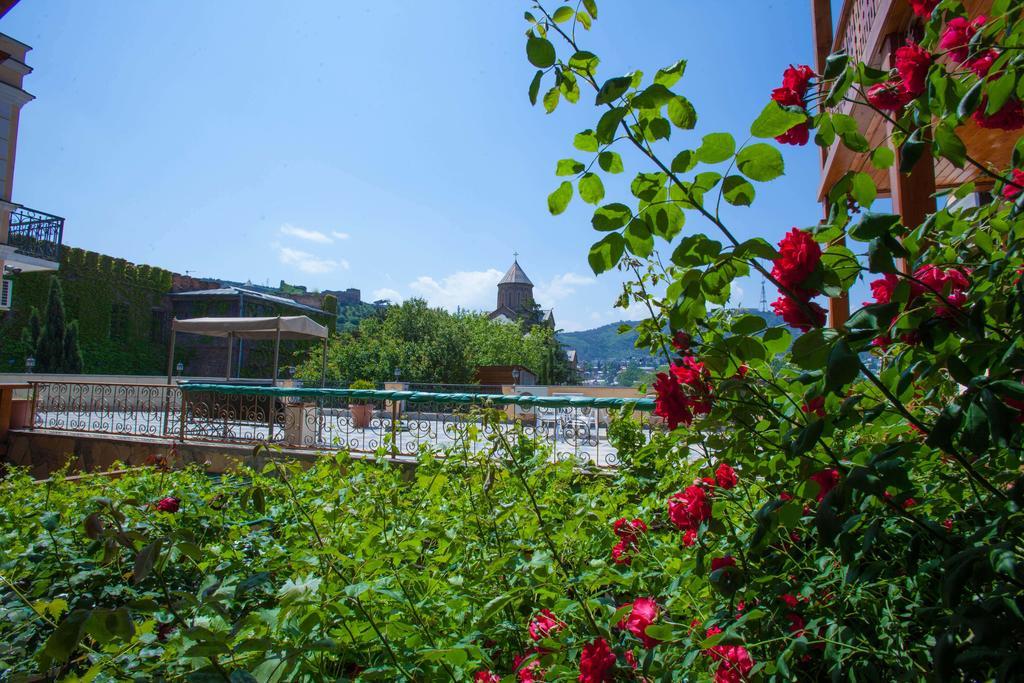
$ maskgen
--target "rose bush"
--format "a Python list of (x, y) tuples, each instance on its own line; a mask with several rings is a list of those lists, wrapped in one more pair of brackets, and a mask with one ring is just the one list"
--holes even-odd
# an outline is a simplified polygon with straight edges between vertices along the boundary
[[(594, 0), (527, 12), (526, 57), (537, 69), (527, 94), (550, 111), (593, 90), (596, 123), (572, 139), (587, 159), (558, 162), (565, 179), (547, 200), (552, 214), (562, 213), (575, 194), (596, 207), (591, 224), (603, 234), (588, 256), (596, 273), (618, 268), (630, 274), (619, 303), (647, 307), (638, 340), (669, 367), (653, 386), (661, 428), (649, 437), (627, 409), (608, 430), (623, 464), (602, 476), (569, 463), (553, 463), (545, 449), (516, 431), (474, 430), (441, 458), (423, 452), (415, 470), (340, 455), (320, 459), (309, 471), (280, 462), (214, 479), (197, 470), (139, 469), (119, 479), (37, 483), (16, 472), (0, 487), (0, 525), (5, 551), (0, 569), (0, 667), (16, 676), (103, 680), (150, 678), (235, 681), (334, 680), (578, 681), (1015, 680), (1024, 665), (1022, 426), (1024, 419), (1024, 255), (1024, 146), (1013, 137), (1012, 168), (993, 168), (971, 157), (960, 136), (966, 125), (1005, 129), (1024, 124), (1020, 101), (1022, 3), (996, 0), (982, 22), (953, 0), (911, 2), (918, 38), (896, 52), (892, 71), (880, 71), (833, 54), (822, 74), (798, 65), (786, 70), (743, 144), (724, 131), (692, 138), (698, 113), (677, 89), (687, 64), (598, 79), (600, 59), (577, 41), (599, 16)], [(809, 144), (845, 145), (879, 168), (912, 169), (925, 154), (976, 174), (920, 226), (871, 210), (878, 192), (868, 172), (847, 172), (828, 193), (828, 220), (805, 228), (779, 225), (770, 237), (738, 241), (724, 218), (751, 205), (760, 186), (785, 172), (778, 144)], [(766, 328), (763, 318), (725, 311), (734, 280), (755, 271), (774, 285), (788, 326)], [(874, 296), (839, 329), (825, 328), (823, 298), (844, 296), (861, 279)], [(606, 202), (602, 175), (623, 172), (625, 145), (646, 163), (629, 183), (630, 203)], [(842, 103), (873, 108), (892, 133), (874, 150)], [(979, 187), (992, 188), (991, 201), (957, 202)]]

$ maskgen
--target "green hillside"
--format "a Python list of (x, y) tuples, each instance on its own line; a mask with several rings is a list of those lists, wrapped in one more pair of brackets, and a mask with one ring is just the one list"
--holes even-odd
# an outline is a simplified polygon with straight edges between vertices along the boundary
[[(598, 362), (627, 362), (631, 360), (648, 360), (650, 355), (644, 350), (634, 348), (637, 334), (632, 330), (619, 334), (618, 329), (622, 322), (616, 322), (588, 330), (573, 332), (560, 332), (557, 337), (561, 343), (570, 348), (576, 349), (581, 359), (587, 363)], [(754, 309), (738, 309), (735, 313), (760, 315), (770, 327), (783, 324), (780, 317), (770, 312), (764, 312)], [(631, 326), (635, 326), (638, 321), (624, 321)]]

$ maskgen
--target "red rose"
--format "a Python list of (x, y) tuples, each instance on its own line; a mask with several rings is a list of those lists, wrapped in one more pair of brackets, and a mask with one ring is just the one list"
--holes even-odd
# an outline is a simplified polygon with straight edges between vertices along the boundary
[(538, 641), (548, 637), (560, 631), (565, 627), (565, 623), (559, 620), (550, 610), (545, 608), (535, 615), (529, 624), (528, 629), (531, 639)]
[(807, 123), (800, 123), (789, 129), (787, 132), (775, 137), (775, 140), (780, 143), (798, 146), (806, 145), (809, 140), (809, 127)]
[(915, 15), (924, 19), (928, 19), (939, 2), (941, 0), (908, 0)]
[[(720, 663), (715, 674), (715, 683), (742, 683), (749, 675), (754, 665), (753, 661), (745, 647), (734, 645), (717, 645), (708, 649), (707, 654)], [(721, 632), (719, 627), (710, 627), (706, 633), (707, 638)]]
[(711, 559), (711, 570), (712, 572), (717, 570), (736, 566), (736, 560), (730, 555), (725, 555), (725, 556)]
[(640, 519), (627, 520), (626, 518), (620, 518), (613, 523), (613, 531), (617, 537), (634, 539), (639, 535), (647, 532), (647, 525)]
[(891, 80), (873, 85), (867, 90), (866, 97), (870, 104), (883, 111), (895, 111), (900, 109), (908, 103), (913, 98), (901, 82)]
[[(1002, 190), (1002, 196), (1008, 200), (1014, 200), (1020, 195), (1022, 191), (1021, 187), (1006, 183)], [(1018, 185), (1024, 186), (1024, 171), (1017, 169), (1012, 169), (1012, 181)]]
[(734, 469), (726, 463), (721, 463), (715, 473), (715, 480), (718, 486), (724, 489), (730, 489), (736, 486), (738, 482), (738, 478)]
[(986, 113), (987, 103), (987, 97), (983, 97), (977, 109), (972, 113), (972, 118), (979, 127), (989, 129), (997, 129), (1007, 131), (1012, 131), (1024, 127), (1024, 112), (1020, 100), (1011, 97), (1000, 110), (990, 115)]
[(780, 596), (780, 600), (790, 608), (796, 608), (799, 603), (799, 599), (791, 594), (786, 593)]
[(696, 543), (697, 537), (697, 531), (691, 528), (684, 531), (682, 542), (684, 546), (688, 547), (692, 547)]
[(627, 630), (642, 641), (644, 648), (650, 648), (656, 646), (660, 641), (647, 635), (646, 628), (654, 623), (660, 613), (657, 604), (652, 598), (637, 598), (633, 603), (628, 616), (619, 623), (619, 627)]
[(952, 531), (953, 524), (953, 520), (950, 518), (946, 518), (942, 523), (943, 527), (948, 531)]
[(969, 43), (980, 28), (985, 24), (986, 20), (985, 16), (978, 16), (972, 22), (962, 17), (955, 17), (948, 22), (940, 38), (939, 45), (940, 49), (947, 50), (954, 63), (959, 64), (966, 60), (969, 52)]
[(180, 499), (173, 497), (165, 497), (159, 501), (154, 505), (155, 509), (163, 512), (174, 513), (178, 512), (180, 505)]
[[(544, 681), (544, 671), (540, 669), (540, 662), (538, 658), (543, 654), (543, 650), (535, 647), (533, 650), (513, 657), (513, 667), (517, 672), (517, 680), (521, 683), (539, 683)], [(535, 656), (530, 661), (524, 664), (531, 656)]]
[(813, 398), (802, 406), (801, 409), (805, 414), (810, 414), (812, 413), (821, 418), (825, 418), (826, 414), (824, 409), (825, 399), (823, 396), (818, 396)]
[(626, 650), (624, 657), (628, 665), (635, 671), (638, 669), (639, 663), (635, 654), (632, 650)]
[(897, 49), (895, 53), (895, 66), (899, 74), (906, 92), (912, 97), (920, 96), (926, 90), (926, 79), (932, 60), (932, 54), (915, 43), (908, 41), (908, 44)]
[(900, 280), (898, 276), (891, 273), (887, 273), (881, 278), (870, 283), (870, 287), (876, 304), (886, 304), (891, 302), (894, 291)]
[(786, 618), (789, 622), (788, 630), (796, 637), (800, 637), (806, 634), (806, 622), (802, 616), (795, 612), (790, 612), (786, 614)]
[(670, 366), (670, 370), (680, 384), (687, 388), (688, 405), (691, 412), (696, 415), (709, 413), (712, 408), (712, 388), (709, 382), (710, 375), (703, 363), (698, 361), (693, 356), (686, 356), (678, 363)]
[(688, 333), (681, 331), (677, 331), (674, 335), (672, 341), (673, 348), (680, 353), (684, 353), (689, 352), (692, 341), (692, 337)]
[(656, 396), (654, 414), (665, 419), (670, 430), (675, 430), (680, 423), (687, 425), (692, 423), (693, 415), (688, 406), (688, 402), (680, 384), (673, 375), (658, 372), (653, 386)]
[(1000, 54), (998, 50), (994, 49), (989, 49), (967, 62), (967, 68), (976, 74), (980, 78), (984, 78), (989, 72)]
[(616, 564), (630, 566), (633, 558), (632, 553), (635, 547), (631, 544), (624, 540), (621, 540), (614, 545), (611, 551), (612, 560)]
[(812, 474), (809, 478), (818, 484), (819, 488), (817, 496), (817, 501), (822, 501), (825, 496), (839, 483), (840, 475), (837, 469), (829, 468)]
[(499, 675), (494, 673), (489, 670), (480, 670), (474, 676), (474, 683), (500, 683), (501, 679)]
[(580, 660), (580, 673), (578, 679), (579, 683), (605, 683), (612, 680), (613, 670), (616, 658), (606, 640), (601, 637), (583, 647)]
[[(808, 301), (802, 304), (786, 296), (781, 297), (772, 303), (772, 310), (778, 315), (790, 326), (805, 332), (815, 327), (821, 327), (825, 325), (827, 318), (827, 311), (818, 304)], [(809, 317), (805, 309), (809, 309), (811, 317)]]
[[(785, 235), (779, 243), (779, 257), (775, 259), (771, 275), (775, 280), (794, 294), (807, 292), (802, 289), (805, 282), (816, 270), (821, 260), (822, 251), (819, 245), (807, 232), (794, 227)], [(808, 294), (813, 297), (813, 292)]]
[(802, 98), (805, 94), (810, 82), (815, 77), (815, 73), (808, 64), (797, 67), (791, 66), (784, 71), (783, 78), (783, 88), (787, 88), (799, 94)]
[(668, 511), (670, 519), (675, 526), (684, 531), (691, 529), (695, 531), (700, 525), (711, 517), (711, 503), (704, 488), (696, 485), (691, 485), (684, 490), (673, 495), (668, 502)]

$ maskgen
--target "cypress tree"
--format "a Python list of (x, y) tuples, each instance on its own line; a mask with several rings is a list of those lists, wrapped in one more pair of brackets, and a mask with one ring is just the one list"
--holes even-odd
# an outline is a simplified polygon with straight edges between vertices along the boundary
[(60, 372), (64, 362), (66, 327), (62, 288), (57, 276), (52, 276), (50, 284), (49, 295), (45, 317), (45, 322), (36, 345), (36, 366), (39, 372)]
[(70, 373), (79, 374), (83, 372), (83, 361), (82, 354), (79, 343), (79, 329), (78, 322), (76, 319), (67, 325), (64, 341), (64, 346), (63, 361), (61, 371), (65, 373)]

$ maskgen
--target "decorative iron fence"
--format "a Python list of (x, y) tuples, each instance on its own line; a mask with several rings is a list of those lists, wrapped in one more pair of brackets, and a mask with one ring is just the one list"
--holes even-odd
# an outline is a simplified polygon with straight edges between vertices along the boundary
[[(616, 465), (619, 457), (608, 437), (610, 409), (627, 407), (642, 415), (654, 409), (652, 399), (522, 396), (467, 393), (237, 386), (217, 384), (189, 384), (178, 386), (51, 382), (33, 382), (33, 424), (35, 429), (165, 437), (177, 440), (248, 444), (268, 441), (288, 448), (414, 455), (425, 448), (436, 451), (462, 446), (475, 452), (490, 447), (490, 438), (518, 429), (548, 446), (555, 458), (590, 462), (600, 466)], [(645, 422), (648, 434), (655, 424), (649, 418)]]
[(22, 207), (11, 212), (8, 244), (22, 254), (51, 261), (59, 261), (65, 218)]

